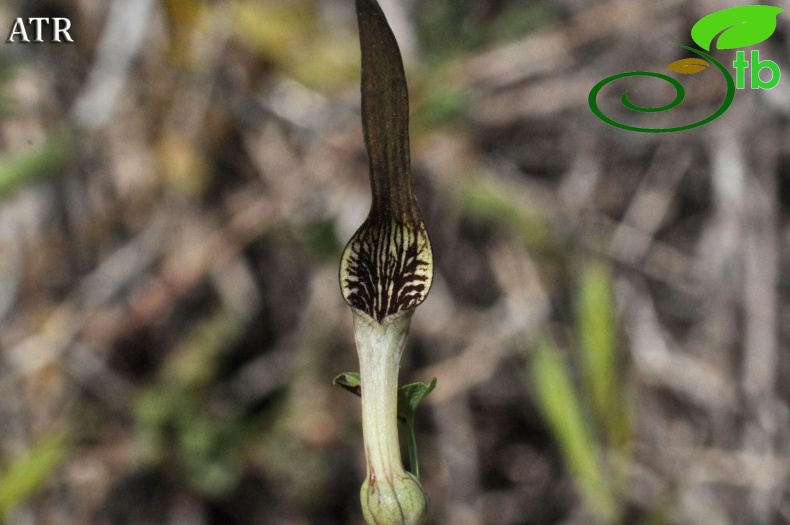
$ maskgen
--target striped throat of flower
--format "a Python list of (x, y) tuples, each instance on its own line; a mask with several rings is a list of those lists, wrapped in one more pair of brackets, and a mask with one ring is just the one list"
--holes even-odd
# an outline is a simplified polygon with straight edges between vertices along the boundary
[(349, 241), (342, 255), (340, 269), (340, 283), (343, 296), (350, 306), (380, 323), (386, 318), (402, 312), (410, 312), (424, 300), (431, 286), (433, 274), (433, 259), (429, 238), (413, 190), (410, 173), (408, 93), (400, 51), (383, 13), (376, 0), (357, 0), (362, 62), (361, 88), (363, 132), (369, 158), (372, 199), (371, 209), (367, 219)]

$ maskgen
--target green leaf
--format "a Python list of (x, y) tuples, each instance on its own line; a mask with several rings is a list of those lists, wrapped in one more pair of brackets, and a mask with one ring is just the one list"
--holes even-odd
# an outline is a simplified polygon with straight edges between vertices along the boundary
[(709, 51), (714, 38), (721, 33), (716, 45), (717, 49), (733, 49), (757, 44), (769, 38), (775, 30), (777, 25), (776, 18), (783, 9), (778, 7), (763, 5), (748, 5), (726, 9), (709, 14), (698, 21), (691, 30), (691, 36), (695, 43), (704, 49)]
[(361, 383), (360, 374), (357, 372), (347, 372), (338, 375), (334, 378), (332, 384), (340, 387), (360, 397), (361, 397)]
[(438, 381), (434, 376), (429, 384), (419, 382), (405, 385), (399, 388), (398, 393), (398, 418), (403, 421), (409, 426), (413, 426), (416, 409), (420, 402), (429, 394), (433, 391)]
[[(428, 384), (418, 382), (405, 385), (398, 389), (397, 414), (398, 419), (404, 426), (409, 456), (410, 469), (413, 475), (419, 479), (419, 466), (414, 427), (416, 410), (421, 401), (434, 390), (437, 380), (434, 376)], [(355, 372), (347, 372), (338, 375), (333, 380), (333, 384), (361, 397), (361, 385), (360, 374)]]
[(12, 462), (0, 475), (0, 522), (15, 507), (33, 495), (37, 490), (41, 488), (66, 457), (67, 449), (66, 440), (62, 434), (51, 437), (45, 438), (33, 446), (26, 454)]
[[(433, 391), (438, 380), (434, 378), (427, 384), (419, 382), (409, 384), (402, 386), (398, 389), (398, 406), (397, 411), (399, 420), (409, 425), (413, 425), (415, 411), (420, 402), (429, 394)], [(334, 378), (332, 384), (340, 387), (360, 397), (361, 397), (361, 380), (359, 372), (347, 372), (338, 375)]]
[(434, 390), (437, 380), (434, 376), (428, 384), (419, 382), (405, 385), (399, 388), (398, 393), (398, 419), (404, 424), (409, 458), (410, 471), (419, 480), (420, 476), (419, 463), (414, 428), (416, 408), (423, 399)]

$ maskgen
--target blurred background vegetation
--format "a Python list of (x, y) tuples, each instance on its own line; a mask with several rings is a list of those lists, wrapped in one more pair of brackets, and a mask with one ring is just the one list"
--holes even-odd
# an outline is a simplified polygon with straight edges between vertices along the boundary
[[(353, 0), (5, 0), (0, 7), (0, 27), (9, 32), (16, 17), (68, 17), (74, 44), (2, 44), (0, 63), (0, 522), (10, 525), (45, 524), (361, 524), (358, 493), (365, 472), (358, 399), (330, 385), (335, 374), (357, 369), (350, 314), (338, 291), (339, 251), (367, 213), (369, 192), (359, 113), (359, 54)], [(790, 81), (769, 92), (740, 91), (726, 115), (701, 129), (651, 137), (609, 127), (591, 115), (586, 98), (591, 86), (608, 75), (631, 70), (661, 71), (684, 52), (669, 42), (689, 43), (689, 29), (699, 17), (726, 6), (711, 0), (380, 0), (402, 47), (411, 92), (413, 175), (438, 265), (433, 291), (415, 316), (401, 382), (438, 378), (438, 386), (416, 414), (422, 477), (432, 501), (432, 524), (498, 524), (790, 524), (790, 300)], [(707, 72), (695, 76), (687, 97), (688, 114), (644, 115), (643, 125), (716, 109), (725, 89)], [(788, 23), (781, 14), (777, 33), (760, 47), (762, 55), (788, 70)], [(656, 105), (670, 95), (648, 81), (632, 88), (638, 103)]]

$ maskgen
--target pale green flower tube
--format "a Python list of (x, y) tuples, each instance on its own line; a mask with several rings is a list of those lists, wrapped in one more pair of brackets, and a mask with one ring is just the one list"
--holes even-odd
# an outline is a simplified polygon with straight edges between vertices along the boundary
[(427, 514), (428, 501), (419, 481), (403, 468), (398, 438), (397, 417), (397, 396), (399, 363), (409, 329), (411, 312), (393, 316), (380, 323), (362, 313), (354, 311), (355, 338), (360, 362), (360, 372), (362, 384), (362, 408), (363, 430), (367, 463), (367, 475), (361, 489), (362, 508), (366, 521), (371, 524), (395, 525), (420, 523)]

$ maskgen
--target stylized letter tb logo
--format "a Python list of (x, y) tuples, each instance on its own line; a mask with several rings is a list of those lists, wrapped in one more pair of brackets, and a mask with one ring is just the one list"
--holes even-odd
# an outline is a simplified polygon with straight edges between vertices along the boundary
[[(759, 50), (751, 50), (751, 62), (747, 60), (745, 51), (738, 51), (733, 66), (736, 71), (736, 89), (745, 89), (746, 69), (751, 67), (750, 86), (753, 89), (771, 89), (777, 85), (780, 79), (781, 74), (778, 65), (774, 62), (770, 60), (760, 60)], [(763, 81), (759, 73), (765, 69), (770, 70), (772, 76), (767, 80)]]

